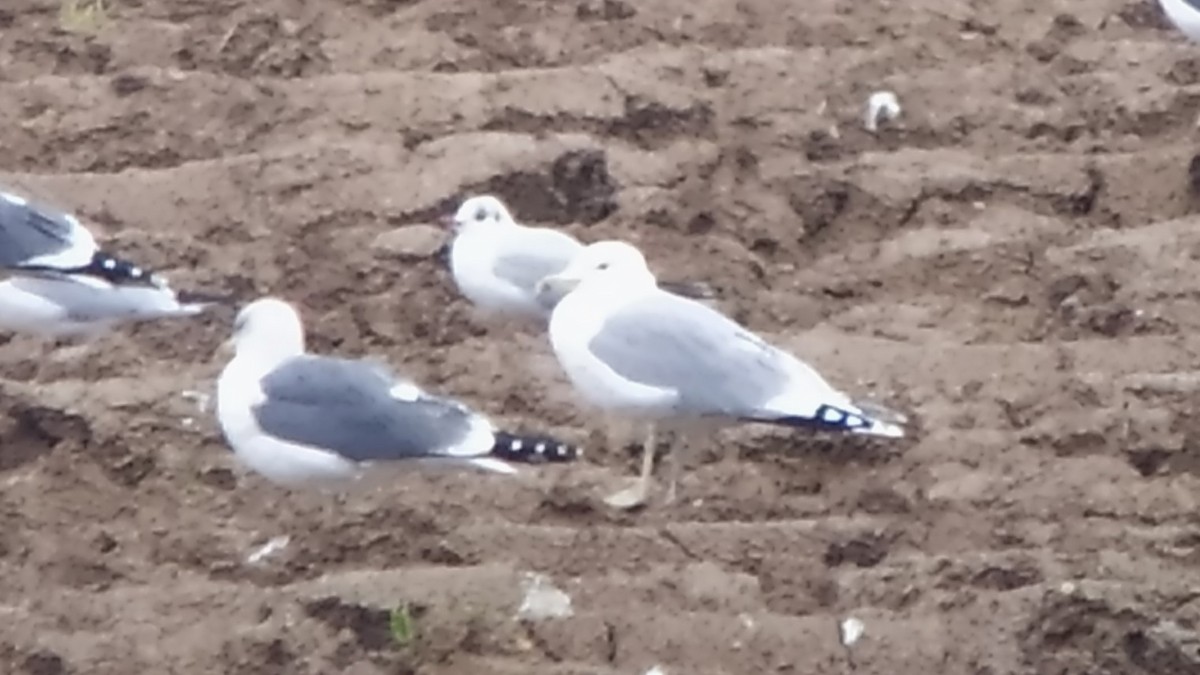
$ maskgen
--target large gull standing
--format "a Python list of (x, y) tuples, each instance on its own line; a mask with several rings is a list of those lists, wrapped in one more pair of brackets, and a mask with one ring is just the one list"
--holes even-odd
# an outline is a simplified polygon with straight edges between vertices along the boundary
[(122, 322), (196, 315), (217, 301), (215, 297), (175, 293), (163, 278), (144, 268), (114, 256), (100, 248), (89, 230), (73, 215), (0, 189), (0, 329), (58, 338), (95, 335)]
[[(565, 232), (549, 228), (524, 226), (516, 222), (502, 201), (491, 194), (467, 198), (445, 224), (455, 232), (450, 251), (450, 267), (458, 290), (477, 307), (492, 314), (547, 319), (559, 298), (552, 293), (538, 293), (537, 284), (544, 277), (561, 272), (585, 245)], [(663, 282), (659, 285), (671, 292), (689, 297), (706, 298), (712, 295), (711, 289), (702, 282)]]
[(546, 436), (515, 434), (499, 431), (482, 415), (454, 400), (428, 394), (412, 382), (397, 377), (379, 362), (309, 354), (305, 352), (304, 331), (298, 311), (280, 299), (268, 297), (251, 302), (238, 313), (230, 342), (237, 352), (218, 378), (217, 416), (226, 439), (242, 462), (274, 483), (292, 487), (311, 485), (333, 486), (359, 481), (385, 465), (413, 466), (415, 462), (464, 465), (501, 473), (516, 473), (512, 463), (569, 462), (579, 457), (579, 449)]
[[(558, 360), (580, 395), (593, 405), (650, 422), (651, 432), (643, 449), (642, 473), (633, 487), (608, 497), (610, 505), (626, 508), (645, 503), (651, 483), (655, 431), (672, 430), (676, 437), (711, 432), (712, 426), (737, 422), (758, 422), (795, 427), (896, 438), (904, 435), (900, 426), (872, 417), (795, 356), (780, 350), (711, 307), (660, 290), (640, 250), (624, 242), (610, 241), (591, 244), (563, 271), (540, 282), (548, 291), (561, 296), (549, 322), (550, 338)], [(679, 461), (672, 458), (667, 503), (675, 499)]]

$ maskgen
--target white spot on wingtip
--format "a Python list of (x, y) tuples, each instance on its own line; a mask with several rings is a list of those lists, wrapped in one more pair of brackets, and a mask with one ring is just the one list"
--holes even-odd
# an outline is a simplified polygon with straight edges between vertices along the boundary
[(26, 199), (14, 194), (0, 191), (0, 197), (14, 205), (19, 206), (26, 206), (28, 203)]
[(510, 449), (515, 452), (521, 451), (523, 447), (523, 441), (519, 440), (513, 440), (510, 446)]
[(105, 258), (102, 263), (102, 266), (106, 269), (111, 270), (116, 267), (116, 261), (111, 258)]
[(398, 382), (392, 386), (389, 391), (389, 395), (398, 400), (409, 402), (415, 402), (420, 399), (422, 392), (420, 388), (413, 384), (408, 382)]
[(535, 453), (539, 455), (544, 454), (546, 447), (546, 443), (537, 443), (534, 448)]

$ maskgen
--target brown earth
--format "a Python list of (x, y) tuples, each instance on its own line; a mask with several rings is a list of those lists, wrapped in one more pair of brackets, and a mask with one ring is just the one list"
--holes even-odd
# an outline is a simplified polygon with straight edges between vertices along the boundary
[[(505, 422), (591, 442), (587, 464), (535, 472), (529, 481), (418, 473), (387, 492), (334, 498), (280, 491), (235, 466), (211, 419), (181, 392), (211, 388), (230, 314), (145, 326), (43, 357), (38, 341), (16, 337), (0, 347), (0, 673), (449, 673), (641, 675), (658, 663), (671, 675), (856, 673), (885, 675), (1148, 674), (1200, 673), (1200, 426), (1192, 412), (1200, 380), (1200, 244), (1192, 163), (1200, 101), (1200, 50), (1167, 28), (1151, 0), (846, 1), (598, 0), (111, 0), (103, 22), (74, 22), (48, 0), (6, 0), (0, 25), (0, 179), (79, 211), (127, 255), (162, 266), (177, 286), (283, 295), (303, 306), (315, 351), (382, 355), (430, 387), (462, 397)], [(611, 514), (596, 498), (636, 471), (636, 453), (603, 449), (598, 416), (576, 408), (542, 338), (486, 334), (453, 292), (421, 229), (467, 192), (499, 193), (522, 220), (568, 227), (587, 239), (626, 237), (642, 245), (662, 275), (709, 278), (721, 288), (723, 308), (806, 357), (843, 387), (910, 412), (915, 438), (892, 448), (751, 429), (728, 434), (742, 458), (691, 457), (682, 505)], [(539, 621), (514, 619), (526, 573), (541, 572), (573, 598), (573, 616)], [(904, 116), (874, 136), (862, 129), (863, 102), (877, 88), (897, 92)], [(387, 609), (410, 602), (418, 639), (404, 648), (389, 637)], [(866, 636), (847, 652), (836, 626), (848, 616), (863, 620)], [(253, 565), (246, 556), (276, 535), (290, 535), (289, 546)], [(529, 356), (525, 365), (503, 361), (511, 344)]]

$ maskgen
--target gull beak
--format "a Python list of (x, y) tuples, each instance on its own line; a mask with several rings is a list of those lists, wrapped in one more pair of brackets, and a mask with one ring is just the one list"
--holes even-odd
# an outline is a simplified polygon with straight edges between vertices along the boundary
[(438, 223), (442, 228), (450, 231), (457, 229), (457, 222), (452, 214), (448, 214), (439, 218)]
[(573, 275), (561, 274), (547, 276), (540, 280), (535, 287), (535, 292), (539, 298), (551, 297), (560, 298), (574, 290), (580, 284), (580, 279)]

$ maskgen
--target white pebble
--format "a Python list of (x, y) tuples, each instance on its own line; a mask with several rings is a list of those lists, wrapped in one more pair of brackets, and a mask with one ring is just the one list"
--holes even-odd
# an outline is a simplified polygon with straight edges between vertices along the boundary
[(896, 95), (890, 91), (876, 91), (868, 98), (864, 123), (867, 130), (872, 133), (877, 132), (880, 124), (899, 117), (902, 111)]
[(569, 595), (552, 584), (548, 577), (542, 574), (527, 572), (522, 575), (521, 584), (524, 588), (524, 596), (521, 604), (517, 611), (517, 617), (524, 620), (542, 620), (558, 618), (565, 618), (573, 616), (572, 601)]
[(859, 619), (851, 617), (842, 621), (839, 627), (840, 635), (842, 644), (848, 648), (855, 644), (862, 636), (865, 631), (865, 625)]
[(290, 542), (290, 537), (286, 536), (278, 536), (271, 539), (262, 546), (249, 554), (246, 559), (247, 564), (256, 564), (273, 554), (287, 547)]

